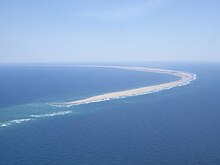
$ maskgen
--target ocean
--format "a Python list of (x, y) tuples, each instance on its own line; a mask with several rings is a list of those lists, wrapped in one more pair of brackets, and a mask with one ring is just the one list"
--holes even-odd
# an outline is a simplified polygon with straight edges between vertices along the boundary
[(185, 71), (197, 74), (197, 79), (188, 85), (144, 95), (69, 107), (53, 107), (50, 103), (76, 100), (100, 94), (163, 83), (179, 79), (170, 75), (105, 68), (74, 67), (62, 65), (0, 65), (0, 165), (42, 164), (106, 165), (130, 165), (161, 164), (165, 165), (180, 164), (220, 164), (220, 86), (220, 65), (216, 63), (197, 63), (193, 62), (183, 63), (172, 62), (166, 63), (143, 63), (118, 63), (118, 65), (150, 67)]

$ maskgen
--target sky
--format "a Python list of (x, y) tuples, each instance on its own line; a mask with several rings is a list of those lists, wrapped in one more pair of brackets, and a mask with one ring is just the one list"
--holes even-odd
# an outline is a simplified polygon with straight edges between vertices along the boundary
[(124, 61), (220, 61), (220, 0), (118, 0), (21, 0), (0, 0), (0, 63), (32, 63), (69, 62)]

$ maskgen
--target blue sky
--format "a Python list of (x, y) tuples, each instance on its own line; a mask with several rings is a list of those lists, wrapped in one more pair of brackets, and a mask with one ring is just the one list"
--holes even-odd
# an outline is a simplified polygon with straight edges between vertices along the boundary
[(149, 61), (153, 60), (166, 61), (180, 60), (181, 61), (213, 61), (220, 60), (220, 0), (186, 0), (182, 1), (176, 0), (71, 0), (2, 0), (0, 3), (0, 63), (55, 62), (101, 61)]

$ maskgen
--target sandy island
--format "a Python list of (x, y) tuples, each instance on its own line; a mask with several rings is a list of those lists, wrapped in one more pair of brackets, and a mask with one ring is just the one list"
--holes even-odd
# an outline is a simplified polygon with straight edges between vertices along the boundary
[(166, 74), (175, 76), (179, 77), (179, 79), (175, 81), (164, 83), (158, 85), (154, 85), (137, 88), (133, 89), (115, 92), (108, 93), (94, 96), (83, 99), (67, 102), (58, 103), (54, 103), (51, 105), (58, 106), (65, 106), (67, 107), (76, 105), (92, 103), (96, 102), (105, 101), (113, 99), (123, 98), (131, 96), (135, 96), (140, 95), (147, 94), (171, 88), (185, 85), (196, 79), (196, 75), (191, 73), (180, 71), (169, 70), (140, 67), (136, 67), (116, 66), (98, 66), (92, 65), (94, 66), (88, 65), (80, 65), (83, 67), (95, 67), (108, 68), (123, 69), (136, 71), (149, 72), (155, 73)]

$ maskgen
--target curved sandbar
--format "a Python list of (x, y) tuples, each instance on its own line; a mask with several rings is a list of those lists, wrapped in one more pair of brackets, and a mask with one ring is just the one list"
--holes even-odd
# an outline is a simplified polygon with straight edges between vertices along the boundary
[(83, 67), (96, 67), (109, 68), (122, 69), (138, 71), (149, 72), (164, 74), (166, 74), (176, 76), (180, 78), (179, 80), (161, 84), (157, 85), (154, 85), (143, 87), (127, 90), (115, 92), (108, 93), (90, 97), (87, 98), (74, 101), (59, 103), (55, 103), (52, 105), (59, 106), (67, 106), (67, 107), (76, 105), (85, 104), (96, 102), (104, 101), (108, 100), (121, 98), (146, 94), (168, 89), (179, 86), (182, 86), (188, 84), (192, 81), (196, 79), (196, 75), (191, 73), (180, 71), (169, 70), (140, 67), (136, 67), (116, 66), (107, 66), (83, 65)]

